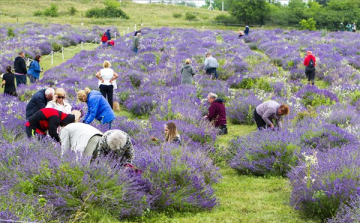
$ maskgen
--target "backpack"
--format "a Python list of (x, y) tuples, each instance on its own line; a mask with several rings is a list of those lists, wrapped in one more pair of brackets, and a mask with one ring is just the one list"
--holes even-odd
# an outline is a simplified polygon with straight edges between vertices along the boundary
[(314, 62), (312, 58), (311, 58), (308, 65), (309, 68), (314, 68)]
[(101, 39), (102, 42), (107, 42), (108, 40), (107, 35), (106, 37), (106, 33), (104, 33)]

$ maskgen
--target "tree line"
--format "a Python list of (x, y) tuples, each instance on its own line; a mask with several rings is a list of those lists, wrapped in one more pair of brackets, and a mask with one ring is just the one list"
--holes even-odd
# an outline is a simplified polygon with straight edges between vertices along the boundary
[[(267, 25), (271, 25), (283, 27), (290, 27), (308, 29), (312, 30), (317, 29), (340, 30), (340, 24), (343, 23), (344, 25), (355, 22), (360, 18), (360, 0), (311, 0), (307, 1), (301, 0), (290, 0), (288, 5), (282, 5), (276, 0), (214, 0), (213, 6), (218, 9), (222, 10), (222, 2), (224, 2), (224, 10), (229, 11), (230, 15), (221, 15), (216, 18), (217, 21), (222, 23), (229, 24)], [(207, 0), (207, 4), (209, 4), (209, 0)]]

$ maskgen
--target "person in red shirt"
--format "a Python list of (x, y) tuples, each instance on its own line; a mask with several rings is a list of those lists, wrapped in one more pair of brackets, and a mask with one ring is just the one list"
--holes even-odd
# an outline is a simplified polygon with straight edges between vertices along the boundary
[(219, 134), (227, 134), (227, 128), (226, 111), (224, 103), (223, 104), (224, 100), (219, 98), (218, 97), (217, 95), (213, 93), (209, 93), (207, 97), (208, 101), (211, 105), (208, 110), (209, 112), (207, 116), (204, 117), (213, 123), (215, 127), (219, 129)]
[(57, 130), (59, 126), (65, 126), (68, 124), (75, 122), (75, 115), (71, 114), (67, 114), (52, 108), (43, 108), (38, 111), (32, 115), (29, 119), (29, 121), (25, 123), (26, 129), (26, 133), (29, 138), (35, 135), (38, 135), (40, 139), (45, 136), (47, 131), (49, 131), (49, 135), (58, 142), (60, 142), (60, 139)]
[(310, 86), (310, 84), (314, 85), (315, 74), (316, 58), (312, 55), (312, 51), (307, 51), (307, 55), (304, 60), (304, 65), (306, 66), (305, 71), (306, 76), (308, 79), (308, 83)]

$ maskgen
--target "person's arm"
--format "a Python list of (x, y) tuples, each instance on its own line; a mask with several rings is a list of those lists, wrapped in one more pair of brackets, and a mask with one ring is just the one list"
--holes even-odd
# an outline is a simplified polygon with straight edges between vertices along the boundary
[(96, 77), (103, 83), (104, 81), (102, 77), (101, 76), (101, 72), (100, 71), (96, 73)]
[(2, 80), (2, 87), (4, 87), (6, 83), (6, 81), (4, 80)]
[(89, 124), (93, 121), (96, 115), (98, 106), (100, 100), (99, 97), (92, 97), (94, 98), (90, 101), (88, 101), (88, 112), (85, 118), (84, 119), (84, 123)]
[(21, 65), (21, 69), (23, 73), (23, 74), (27, 74), (27, 72), (25, 60), (22, 60)]
[(111, 78), (110, 83), (111, 83), (116, 79), (117, 79), (119, 75), (114, 71), (113, 73), (113, 77)]
[(37, 72), (41, 72), (40, 65), (37, 61), (35, 64), (34, 62), (34, 70)]
[(204, 69), (207, 70), (209, 66), (209, 61), (206, 57), (204, 64)]
[(60, 134), (60, 138), (62, 153), (62, 155), (67, 152), (70, 147), (71, 147), (70, 142), (70, 133), (66, 128), (62, 128), (64, 129), (61, 129)]
[(180, 71), (180, 74), (184, 73), (183, 72), (183, 66)]
[(49, 135), (58, 142), (60, 142), (60, 140), (59, 136), (57, 132), (57, 128), (59, 127), (60, 123), (60, 117), (55, 116), (51, 116), (48, 120), (49, 126)]
[(275, 114), (276, 111), (273, 109), (270, 108), (266, 110), (262, 116), (262, 118), (265, 122), (266, 124), (272, 126), (270, 125), (274, 125), (273, 124), (269, 118), (270, 117), (274, 114)]
[(214, 67), (218, 68), (219, 66), (219, 64), (217, 60), (215, 60), (216, 64), (216, 66)]
[(191, 73), (193, 77), (195, 74), (196, 74), (192, 66), (191, 69)]
[(306, 67), (308, 65), (307, 58), (306, 56), (303, 63)]

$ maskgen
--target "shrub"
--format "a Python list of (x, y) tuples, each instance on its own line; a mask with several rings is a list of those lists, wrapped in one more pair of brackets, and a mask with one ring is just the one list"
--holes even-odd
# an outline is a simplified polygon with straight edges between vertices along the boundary
[(193, 21), (197, 20), (195, 14), (194, 14), (190, 12), (186, 12), (185, 17), (185, 19), (189, 21)]
[(313, 18), (309, 18), (308, 20), (302, 19), (300, 23), (299, 23), (301, 28), (305, 30), (305, 29), (308, 30), (312, 31), (316, 30), (316, 20), (315, 22)]
[(77, 11), (77, 9), (73, 6), (71, 6), (68, 10), (69, 15), (75, 15)]
[(266, 175), (285, 176), (291, 169), (297, 165), (298, 159), (297, 155), (300, 151), (299, 142), (295, 134), (292, 133), (287, 130), (278, 131), (266, 130), (262, 130), (245, 137), (239, 138), (230, 142), (230, 150), (234, 156), (230, 161), (230, 166), (241, 173), (259, 175), (263, 176)]
[(351, 196), (357, 192), (360, 186), (360, 153), (357, 145), (350, 145), (340, 149), (335, 149), (324, 152), (311, 152), (303, 153), (303, 157), (298, 166), (291, 171), (288, 175), (292, 187), (291, 198), (291, 205), (295, 208), (303, 212), (306, 216), (319, 218), (323, 221), (329, 218), (334, 217), (341, 203), (347, 202)]
[(129, 97), (127, 101), (125, 101), (124, 105), (128, 111), (129, 111), (135, 115), (136, 116), (145, 116), (149, 115), (151, 111), (152, 111), (156, 104), (156, 102), (153, 102), (153, 97), (151, 96), (144, 96), (136, 98), (132, 97)]
[(38, 10), (34, 12), (33, 15), (36, 16), (42, 16), (43, 14), (44, 13), (40, 10)]
[(301, 98), (302, 103), (306, 106), (311, 106), (315, 107), (323, 105), (330, 105), (334, 104), (339, 101), (336, 95), (333, 93), (327, 90), (322, 90), (314, 86), (307, 85), (301, 89), (296, 95), (296, 96)]
[(227, 107), (227, 115), (230, 120), (233, 124), (243, 124), (250, 125), (254, 124), (254, 111), (257, 105), (258, 105), (262, 102), (254, 95), (253, 94), (249, 95), (245, 95), (237, 96), (231, 101)]
[(62, 45), (56, 42), (52, 42), (51, 44), (53, 51), (57, 51), (61, 50), (62, 46)]
[(85, 16), (89, 18), (119, 18), (129, 19), (129, 16), (119, 8), (116, 8), (108, 6), (105, 9), (97, 8), (90, 9), (86, 11)]
[(45, 9), (44, 10), (42, 13), (42, 15), (50, 17), (57, 17), (59, 16), (58, 11), (58, 6), (54, 4), (51, 4), (51, 6)]
[(219, 23), (223, 23), (225, 26), (228, 25), (237, 24), (238, 22), (236, 18), (231, 16), (223, 15), (218, 15), (217, 17), (216, 15), (215, 21)]
[(14, 37), (15, 35), (14, 31), (13, 33), (13, 28), (8, 28), (7, 32), (7, 36), (10, 37)]
[(343, 202), (337, 212), (335, 217), (329, 220), (328, 219), (328, 223), (356, 223), (359, 221), (360, 217), (360, 194), (358, 193), (357, 195), (352, 197), (349, 202)]
[(182, 16), (182, 14), (180, 13), (173, 13), (173, 17), (176, 18), (181, 18)]

